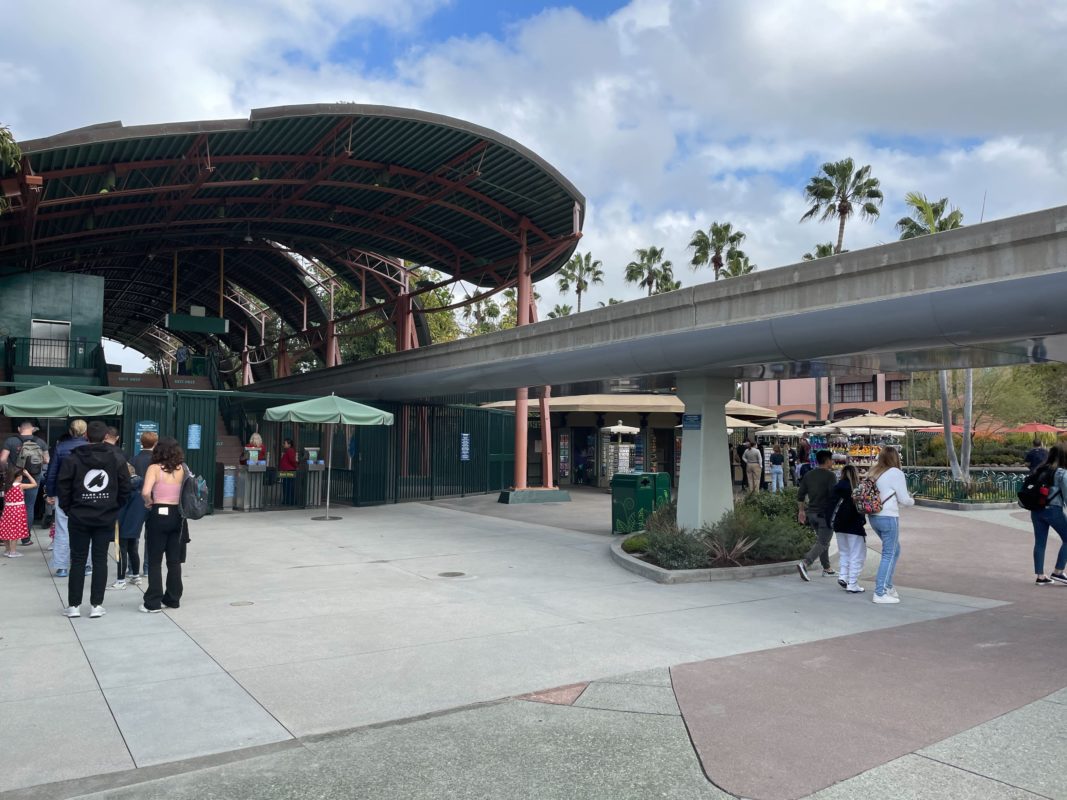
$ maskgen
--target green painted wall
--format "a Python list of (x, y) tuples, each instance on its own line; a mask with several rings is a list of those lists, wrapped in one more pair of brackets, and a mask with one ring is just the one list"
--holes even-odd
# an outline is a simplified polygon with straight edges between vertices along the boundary
[(83, 338), (89, 342), (98, 342), (102, 335), (102, 320), (105, 281), (103, 277), (34, 271), (0, 278), (0, 335), (15, 337), (30, 337), (32, 319), (71, 322), (71, 339)]

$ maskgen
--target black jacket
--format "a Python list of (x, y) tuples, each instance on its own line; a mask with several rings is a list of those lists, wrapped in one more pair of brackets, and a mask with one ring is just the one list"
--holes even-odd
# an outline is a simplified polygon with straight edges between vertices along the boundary
[(57, 482), (57, 495), (60, 508), (77, 524), (85, 526), (113, 526), (119, 510), (125, 503), (131, 491), (129, 474), (124, 453), (113, 445), (101, 442), (83, 445), (71, 451), (64, 461)]
[(865, 525), (866, 517), (856, 509), (852, 496), (853, 487), (847, 479), (842, 479), (835, 486), (831, 493), (826, 513), (826, 517), (834, 531), (866, 536)]

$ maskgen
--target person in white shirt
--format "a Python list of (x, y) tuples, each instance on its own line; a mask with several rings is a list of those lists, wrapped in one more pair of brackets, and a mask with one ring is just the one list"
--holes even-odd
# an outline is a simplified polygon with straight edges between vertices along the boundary
[(869, 515), (868, 520), (882, 542), (882, 554), (876, 577), (875, 590), (872, 600), (876, 603), (899, 603), (900, 599), (893, 583), (895, 568), (900, 555), (899, 532), (899, 510), (901, 506), (911, 506), (916, 503), (908, 491), (904, 474), (900, 468), (901, 464), (899, 453), (895, 447), (887, 446), (882, 448), (876, 463), (869, 471), (867, 477), (875, 481), (882, 503), (881, 513)]
[(744, 451), (742, 459), (745, 467), (749, 493), (754, 493), (759, 490), (763, 468), (763, 454), (755, 444), (749, 443), (748, 448)]

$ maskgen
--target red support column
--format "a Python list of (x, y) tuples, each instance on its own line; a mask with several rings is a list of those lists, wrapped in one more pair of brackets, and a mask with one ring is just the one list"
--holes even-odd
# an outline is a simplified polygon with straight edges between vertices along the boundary
[[(516, 389), (514, 445), (514, 490), (523, 490), (527, 488), (528, 408), (528, 387)], [(532, 282), (529, 270), (529, 260), (527, 248), (526, 230), (523, 226), (520, 231), (520, 247), (518, 259), (517, 308), (517, 326), (529, 324), (530, 301), (532, 294)]]
[(287, 350), (287, 339), (281, 338), (278, 343), (276, 359), (276, 368), (275, 372), (277, 378), (284, 378), (291, 376), (291, 366)]

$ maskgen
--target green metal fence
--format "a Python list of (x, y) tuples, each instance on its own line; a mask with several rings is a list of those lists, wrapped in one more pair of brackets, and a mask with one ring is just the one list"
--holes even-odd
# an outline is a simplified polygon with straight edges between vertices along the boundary
[(1017, 501), (1017, 495), (1027, 474), (1026, 470), (972, 470), (970, 483), (953, 479), (949, 469), (904, 467), (909, 491), (914, 496), (930, 499), (961, 503), (1012, 503)]

